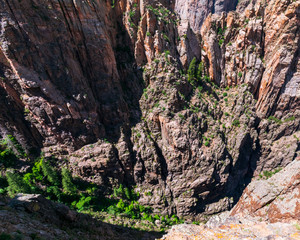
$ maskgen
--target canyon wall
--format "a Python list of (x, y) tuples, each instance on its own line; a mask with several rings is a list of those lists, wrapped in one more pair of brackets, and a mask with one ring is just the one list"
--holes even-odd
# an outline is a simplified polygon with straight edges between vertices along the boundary
[[(105, 189), (122, 183), (136, 187), (141, 194), (140, 202), (165, 213), (175, 213), (181, 216), (203, 213), (214, 214), (231, 208), (252, 178), (263, 172), (286, 166), (293, 161), (299, 151), (300, 99), (299, 50), (300, 2), (288, 0), (256, 1), (235, 1), (172, 1), (122, 0), (116, 1), (38, 0), (0, 0), (0, 98), (2, 109), (0, 116), (0, 136), (11, 134), (34, 156), (37, 151), (44, 151), (46, 156), (55, 155), (58, 159), (69, 158), (69, 167), (76, 174), (87, 180), (97, 182)], [(193, 58), (202, 66), (197, 78), (191, 79), (185, 72)]]

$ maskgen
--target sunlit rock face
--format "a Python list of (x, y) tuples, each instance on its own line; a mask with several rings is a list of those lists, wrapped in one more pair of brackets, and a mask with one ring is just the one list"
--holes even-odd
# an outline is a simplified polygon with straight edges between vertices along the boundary
[(201, 27), (207, 16), (211, 13), (221, 14), (223, 12), (228, 12), (235, 9), (238, 1), (224, 0), (215, 0), (217, 1), (209, 0), (187, 0), (189, 1), (181, 0), (176, 0), (175, 6), (175, 10), (180, 16), (182, 20), (187, 21), (188, 21), (191, 27), (194, 32), (200, 32)]

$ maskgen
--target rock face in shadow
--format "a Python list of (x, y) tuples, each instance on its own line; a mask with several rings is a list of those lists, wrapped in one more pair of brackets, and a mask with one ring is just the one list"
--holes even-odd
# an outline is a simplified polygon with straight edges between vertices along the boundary
[[(286, 166), (295, 159), (299, 149), (299, 25), (299, 1), (284, 0), (260, 1), (240, 1), (235, 12), (237, 1), (171, 1), (163, 0), (125, 1), (97, 0), (93, 1), (49, 0), (38, 1), (0, 0), (0, 101), (3, 106), (0, 116), (0, 134), (2, 138), (11, 133), (27, 149), (34, 148), (61, 159), (68, 158), (69, 167), (76, 174), (87, 180), (96, 182), (107, 189), (121, 183), (136, 187), (141, 194), (140, 202), (153, 207), (159, 212), (198, 217), (200, 213), (213, 214), (232, 208), (253, 176), (257, 176), (264, 171)], [(201, 67), (196, 78), (192, 79), (185, 73), (194, 56)]]
[(2, 237), (5, 237), (1, 234), (9, 234), (11, 238), (8, 239), (18, 238), (27, 239), (37, 238), (54, 240), (57, 239), (79, 239), (79, 238), (95, 240), (101, 239), (106, 240), (128, 239), (139, 240), (153, 240), (161, 236), (161, 234), (155, 233), (141, 232), (123, 227), (104, 223), (95, 219), (88, 215), (82, 214), (71, 210), (66, 206), (62, 204), (53, 202), (44, 198), (40, 195), (26, 194), (19, 194), (13, 199), (3, 199), (0, 194), (0, 232)]
[[(129, 37), (122, 33), (123, 29), (119, 25), (121, 11), (113, 11), (110, 4), (99, 1), (93, 3), (66, 1), (45, 1), (41, 2), (9, 1), (1, 1), (1, 87), (18, 106), (22, 115), (23, 122), (27, 122), (28, 128), (36, 128), (43, 139), (43, 147), (59, 145), (62, 150), (78, 148), (99, 138), (107, 136), (118, 138), (120, 125), (129, 123), (130, 117), (136, 117), (137, 101), (133, 96), (138, 96), (140, 90), (138, 72), (134, 66)], [(18, 130), (19, 120), (10, 120), (8, 115), (1, 119), (2, 134), (11, 129)], [(34, 136), (36, 141), (41, 142), (41, 140)], [(7, 121), (11, 127), (5, 127)], [(124, 81), (127, 77), (131, 81)], [(122, 49), (123, 43), (126, 47)]]

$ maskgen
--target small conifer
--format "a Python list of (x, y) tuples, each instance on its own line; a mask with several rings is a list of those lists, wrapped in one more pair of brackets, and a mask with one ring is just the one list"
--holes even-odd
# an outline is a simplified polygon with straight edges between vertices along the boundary
[(31, 191), (29, 184), (27, 184), (19, 174), (11, 172), (12, 171), (7, 171), (6, 174), (8, 185), (8, 192), (10, 196), (12, 196), (17, 193), (30, 193)]
[(72, 178), (71, 174), (69, 170), (65, 168), (63, 168), (61, 173), (62, 175), (62, 184), (64, 192), (71, 194), (75, 194), (76, 192), (76, 188), (73, 182), (72, 183)]
[(60, 182), (59, 181), (58, 176), (54, 168), (47, 162), (43, 159), (41, 165), (44, 176), (48, 178), (46, 179), (52, 184), (56, 186), (58, 186)]

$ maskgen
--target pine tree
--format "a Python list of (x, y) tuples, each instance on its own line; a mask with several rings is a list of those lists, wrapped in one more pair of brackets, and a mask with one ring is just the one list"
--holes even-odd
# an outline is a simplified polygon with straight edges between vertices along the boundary
[(199, 67), (198, 65), (197, 79), (199, 81), (201, 81), (203, 76), (203, 71), (204, 69), (203, 62), (200, 62)]
[(46, 179), (52, 184), (56, 186), (58, 186), (60, 184), (58, 176), (55, 170), (51, 165), (50, 167), (50, 164), (43, 159), (41, 165), (44, 176), (48, 178)]
[(132, 196), (131, 198), (131, 190), (130, 192), (129, 188), (125, 188), (124, 191), (124, 193), (127, 199), (130, 200), (131, 200)]
[(8, 192), (10, 196), (12, 196), (17, 193), (29, 193), (31, 192), (31, 188), (30, 187), (23, 179), (19, 174), (8, 171), (7, 170), (6, 175), (9, 187), (8, 188)]
[(62, 175), (62, 184), (64, 192), (71, 194), (75, 194), (76, 192), (76, 187), (72, 181), (72, 177), (70, 171), (68, 169), (64, 168), (63, 168), (61, 173)]
[(194, 81), (195, 80), (196, 72), (196, 61), (197, 61), (195, 57), (194, 57), (189, 66), (188, 73), (188, 80), (192, 85)]

